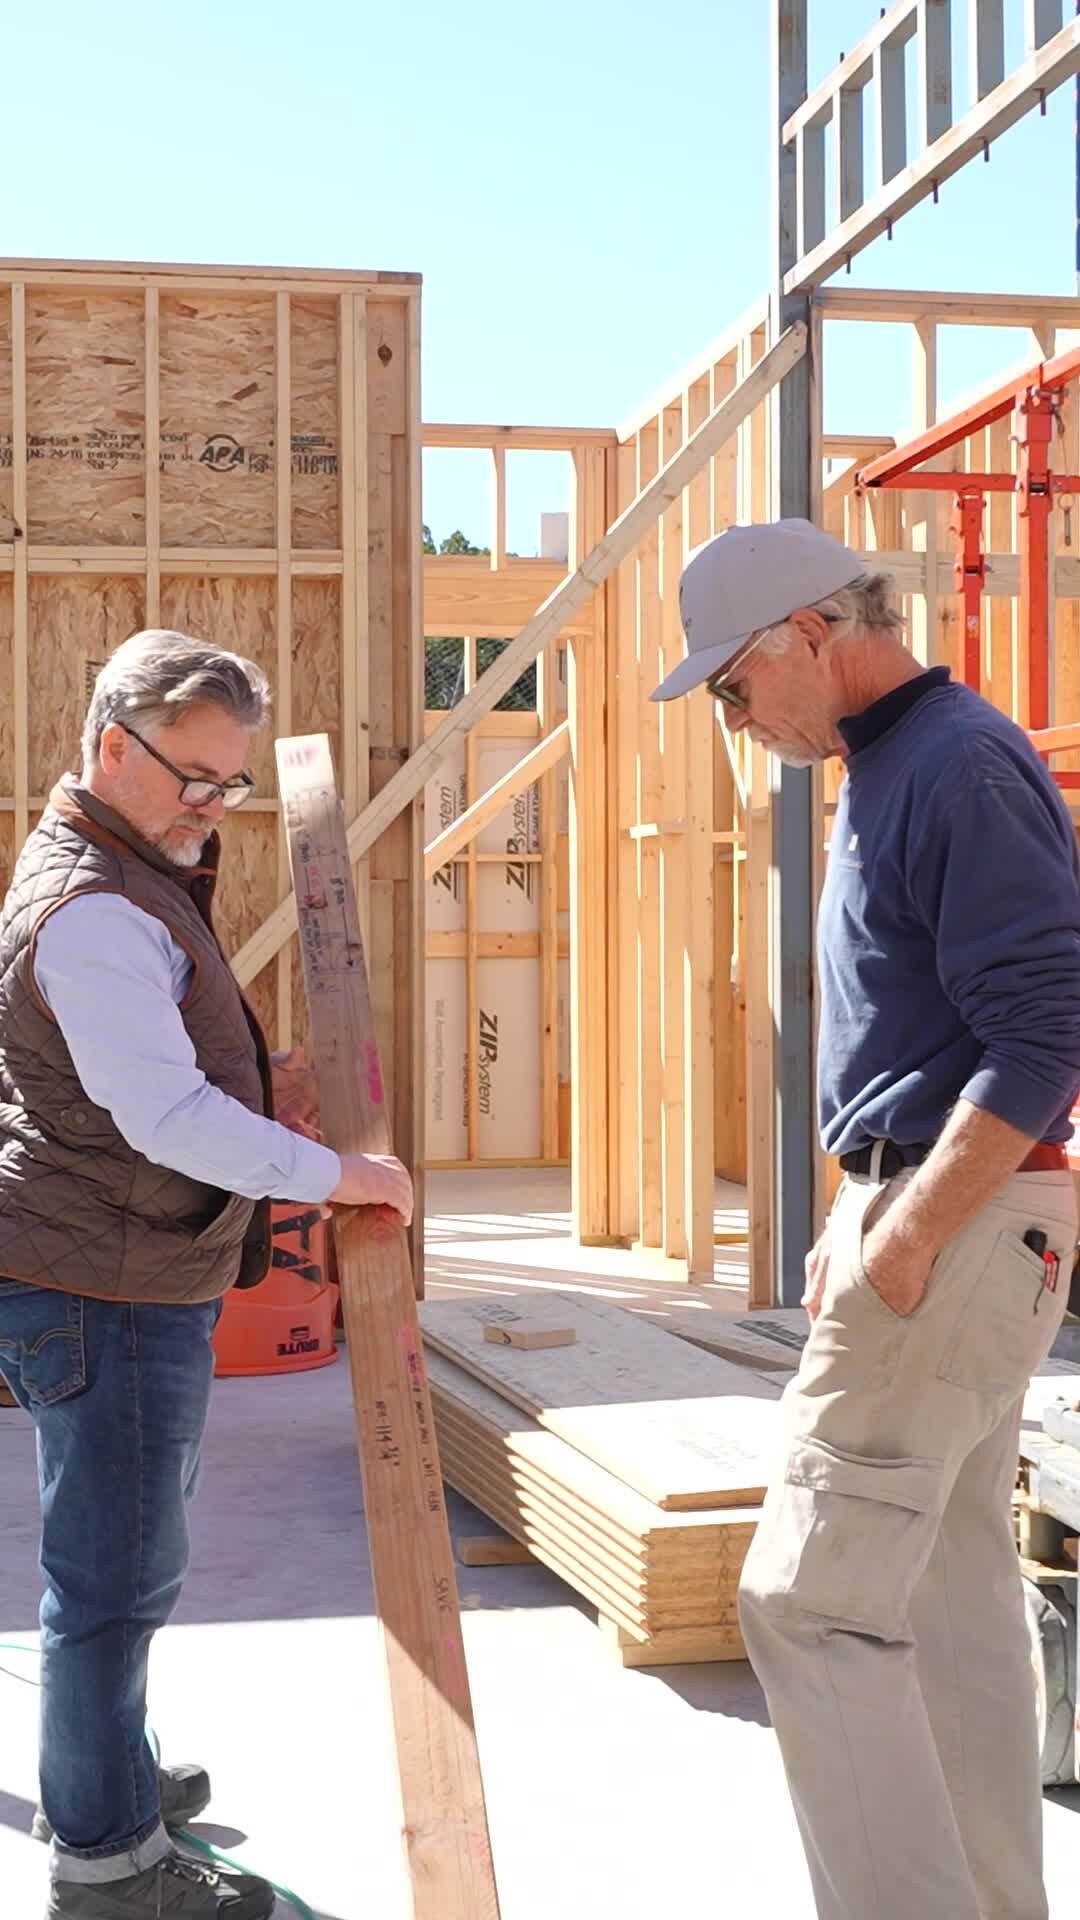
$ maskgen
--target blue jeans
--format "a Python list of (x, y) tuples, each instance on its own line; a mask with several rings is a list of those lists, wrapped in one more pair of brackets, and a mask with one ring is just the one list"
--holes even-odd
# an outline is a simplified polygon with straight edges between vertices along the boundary
[(213, 1372), (211, 1341), (221, 1306), (112, 1303), (0, 1278), (0, 1371), (35, 1423), (42, 1522), (42, 1696), (40, 1764), (42, 1806), (54, 1832), (53, 1871), (59, 1878), (100, 1882), (148, 1869), (170, 1848), (161, 1820), (156, 1764), (146, 1736), (147, 1660), (153, 1632), (167, 1622), (178, 1600), (190, 1553), (186, 1506), (194, 1491)]

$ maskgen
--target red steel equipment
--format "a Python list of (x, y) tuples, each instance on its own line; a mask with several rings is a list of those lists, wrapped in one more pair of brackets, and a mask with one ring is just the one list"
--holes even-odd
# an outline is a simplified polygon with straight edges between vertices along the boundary
[[(986, 576), (982, 521), (987, 494), (1014, 491), (1018, 498), (1020, 585), (1018, 683), (1021, 722), (1043, 755), (1080, 747), (1080, 726), (1049, 728), (1051, 613), (1049, 585), (1051, 513), (1059, 502), (1070, 516), (1072, 495), (1080, 493), (1080, 476), (1053, 472), (1050, 458), (1055, 429), (1061, 425), (1061, 391), (1080, 375), (1080, 349), (1046, 362), (1040, 362), (987, 397), (868, 464), (857, 475), (858, 487), (952, 492), (955, 509), (951, 527), (956, 543), (954, 575), (964, 614), (963, 679), (978, 691), (981, 685), (981, 603)], [(1016, 473), (949, 472), (923, 467), (923, 463), (1011, 413), (1018, 452)], [(1054, 777), (1062, 788), (1080, 788), (1080, 772), (1057, 772)]]

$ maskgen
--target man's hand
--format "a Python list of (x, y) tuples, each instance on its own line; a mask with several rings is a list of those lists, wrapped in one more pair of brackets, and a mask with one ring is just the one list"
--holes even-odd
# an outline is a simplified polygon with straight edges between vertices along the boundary
[(318, 1140), (319, 1102), (317, 1083), (314, 1072), (308, 1065), (302, 1048), (292, 1048), (289, 1052), (272, 1054), (271, 1061), (275, 1117), (280, 1124), (309, 1138)]
[(887, 1306), (900, 1317), (907, 1317), (918, 1308), (926, 1294), (936, 1250), (912, 1236), (897, 1231), (896, 1221), (887, 1214), (878, 1226), (871, 1229), (863, 1243), (861, 1265), (865, 1279)]
[(330, 1204), (344, 1206), (388, 1206), (399, 1214), (405, 1227), (411, 1223), (413, 1208), (413, 1189), (410, 1175), (402, 1163), (393, 1156), (368, 1155), (361, 1153), (348, 1153), (341, 1156), (342, 1177), (338, 1186), (329, 1196)]
[(820, 1314), (828, 1270), (831, 1240), (831, 1225), (827, 1222), (823, 1232), (805, 1260), (806, 1285), (802, 1299), (812, 1324)]

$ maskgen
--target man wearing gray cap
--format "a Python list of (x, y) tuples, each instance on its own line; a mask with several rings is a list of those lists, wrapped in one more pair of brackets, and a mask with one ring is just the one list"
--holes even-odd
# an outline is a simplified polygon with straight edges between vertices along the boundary
[(1062, 1322), (1078, 1223), (1064, 1145), (1080, 1078), (1080, 865), (1073, 821), (1043, 763), (1017, 726), (939, 666), (926, 671), (906, 651), (885, 576), (867, 574), (858, 556), (805, 521), (729, 529), (691, 557), (680, 587), (687, 656), (653, 696), (661, 700), (707, 685), (724, 723), (800, 768), (839, 754), (846, 762), (818, 918), (818, 1107), (822, 1147), (839, 1158), (845, 1176), (824, 1234), (806, 1260), (810, 1337), (783, 1405), (784, 1439), (740, 1588), (742, 1633), (771, 1708), (822, 1920), (1045, 1920), (1039, 1762), (1029, 1650), (1010, 1509), (1024, 1391)]

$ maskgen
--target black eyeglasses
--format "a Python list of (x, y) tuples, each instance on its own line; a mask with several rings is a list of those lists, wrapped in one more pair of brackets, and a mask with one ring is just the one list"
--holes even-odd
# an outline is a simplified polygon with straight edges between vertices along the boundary
[(180, 782), (180, 797), (183, 803), (197, 811), (213, 804), (218, 797), (222, 799), (227, 810), (235, 810), (244, 804), (254, 790), (255, 782), (249, 774), (241, 773), (224, 783), (191, 777), (178, 768), (140, 735), (124, 723), (119, 722), (125, 732), (132, 738), (156, 761)]

